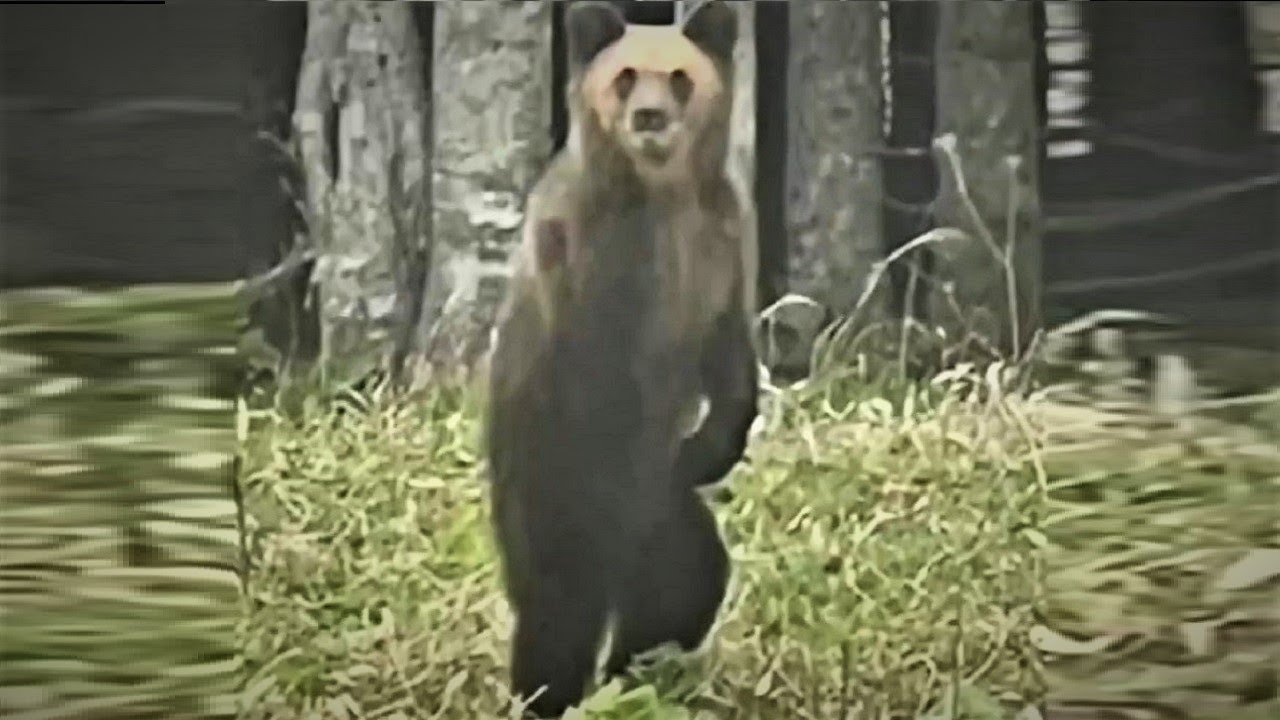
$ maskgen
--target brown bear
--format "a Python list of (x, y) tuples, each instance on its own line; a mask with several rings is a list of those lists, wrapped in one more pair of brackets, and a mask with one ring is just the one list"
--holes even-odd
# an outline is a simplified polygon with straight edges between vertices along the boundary
[(486, 442), (492, 480), (492, 512), (508, 594), (516, 616), (511, 663), (513, 691), (539, 716), (558, 715), (582, 698), (610, 620), (614, 628), (606, 673), (622, 673), (637, 655), (669, 641), (689, 651), (703, 643), (725, 594), (730, 564), (712, 515), (695, 489), (721, 480), (743, 455), (749, 428), (757, 414), (757, 368), (754, 342), (755, 234), (750, 206), (726, 175), (736, 14), (722, 2), (707, 3), (681, 26), (632, 26), (607, 2), (576, 2), (567, 8), (570, 136), (529, 197), (511, 284), (499, 316), (489, 366)]

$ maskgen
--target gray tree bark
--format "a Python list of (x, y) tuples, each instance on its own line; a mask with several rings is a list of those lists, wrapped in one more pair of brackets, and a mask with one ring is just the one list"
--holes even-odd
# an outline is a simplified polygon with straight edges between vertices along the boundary
[[(854, 310), (876, 262), (883, 258), (881, 221), (882, 173), (875, 151), (882, 146), (882, 93), (880, 8), (873, 2), (825, 2), (818, 0), (792, 0), (790, 29), (788, 195), (790, 237), (789, 290), (812, 298), (839, 316)], [(885, 294), (879, 291), (871, 296), (864, 311), (876, 316), (882, 312)]]
[(490, 331), (508, 279), (507, 259), (518, 240), (525, 199), (551, 152), (551, 5), (545, 2), (463, 2), (452, 0), (436, 6), (433, 84), (435, 98), (432, 193), (434, 238), (426, 298), (419, 331), (427, 343), (426, 358), (435, 365), (470, 366), (487, 348)]
[(755, 4), (749, 2), (733, 3), (739, 19), (739, 34), (734, 53), (734, 102), (732, 110), (727, 171), (739, 194), (751, 212), (747, 221), (751, 227), (751, 258), (746, 270), (753, 305), (757, 305), (755, 290), (759, 273), (759, 255), (754, 198), (756, 170), (756, 125), (755, 121), (756, 97)]
[(429, 234), (424, 188), (428, 161), (425, 134), (429, 109), (424, 82), (422, 48), (408, 3), (314, 1), (309, 4), (307, 44), (300, 73), (294, 120), (310, 207), (311, 239), (318, 257), (313, 276), (322, 327), (320, 362), (334, 378), (355, 377), (380, 366), (395, 372), (412, 349), (414, 327), (420, 309), (425, 256)]
[(1032, 4), (1004, 2), (940, 2), (937, 56), (937, 162), (940, 192), (935, 205), (935, 224), (961, 229), (969, 239), (933, 245), (935, 280), (928, 297), (929, 321), (946, 329), (951, 340), (980, 336), (1004, 352), (1023, 350), (1040, 322), (1040, 237), (1037, 152), (1039, 140), (1034, 79), (1035, 45), (1032, 35)]

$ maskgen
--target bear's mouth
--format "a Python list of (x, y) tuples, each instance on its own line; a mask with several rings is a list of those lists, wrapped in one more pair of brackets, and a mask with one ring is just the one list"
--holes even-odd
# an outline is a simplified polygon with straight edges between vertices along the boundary
[(661, 164), (666, 162), (669, 158), (671, 154), (671, 148), (669, 144), (662, 142), (655, 138), (650, 137), (640, 139), (638, 150), (641, 156), (645, 159), (656, 164)]

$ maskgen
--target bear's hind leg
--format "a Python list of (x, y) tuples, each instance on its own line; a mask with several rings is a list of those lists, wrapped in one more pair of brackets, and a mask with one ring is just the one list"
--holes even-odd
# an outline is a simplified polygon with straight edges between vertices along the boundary
[(711, 511), (694, 492), (685, 492), (681, 497), (674, 512), (654, 527), (645, 542), (632, 549), (632, 566), (620, 587), (615, 602), (617, 617), (612, 646), (606, 666), (606, 675), (613, 676), (625, 672), (636, 656), (668, 642), (674, 642), (685, 651), (695, 650), (709, 633), (726, 592), (729, 572), (729, 558), (720, 537)]
[(511, 665), (512, 686), (516, 696), (526, 700), (533, 697), (527, 709), (537, 717), (558, 717), (569, 707), (580, 701), (596, 667), (597, 654), (606, 626), (607, 608), (604, 584), (598, 576), (579, 574), (567, 583), (562, 577), (547, 588), (548, 579), (542, 578), (543, 586), (517, 608)]

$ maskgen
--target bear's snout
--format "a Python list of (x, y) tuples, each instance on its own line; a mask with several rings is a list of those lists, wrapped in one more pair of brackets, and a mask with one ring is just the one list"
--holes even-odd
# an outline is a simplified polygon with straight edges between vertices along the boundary
[(661, 133), (666, 129), (670, 121), (670, 117), (666, 110), (659, 108), (640, 108), (633, 111), (631, 123), (634, 131), (640, 133), (652, 132)]

